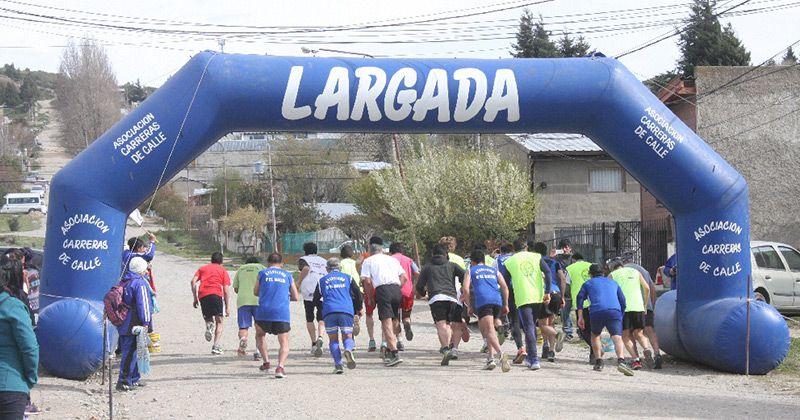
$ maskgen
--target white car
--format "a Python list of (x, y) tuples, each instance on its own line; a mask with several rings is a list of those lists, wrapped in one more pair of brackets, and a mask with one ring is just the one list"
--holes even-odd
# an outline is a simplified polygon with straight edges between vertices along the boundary
[(779, 310), (789, 312), (800, 312), (800, 253), (795, 248), (782, 243), (759, 241), (751, 241), (751, 255), (752, 275), (755, 298), (771, 304)]

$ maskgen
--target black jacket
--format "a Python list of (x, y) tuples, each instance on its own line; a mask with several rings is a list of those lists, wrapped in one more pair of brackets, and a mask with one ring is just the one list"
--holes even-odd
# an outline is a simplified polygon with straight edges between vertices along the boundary
[(465, 275), (465, 271), (457, 265), (449, 261), (446, 256), (436, 255), (432, 257), (431, 262), (423, 266), (418, 280), (416, 286), (417, 293), (421, 295), (425, 295), (427, 290), (428, 297), (431, 298), (438, 294), (444, 294), (453, 298), (457, 298), (455, 278), (462, 282)]

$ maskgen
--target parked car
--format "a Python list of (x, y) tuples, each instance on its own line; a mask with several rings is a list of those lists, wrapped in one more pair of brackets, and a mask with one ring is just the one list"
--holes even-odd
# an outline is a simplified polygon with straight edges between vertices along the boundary
[(11, 193), (5, 195), (5, 202), (0, 209), (0, 213), (30, 213), (38, 211), (38, 212), (47, 213), (47, 208), (41, 195), (37, 193)]
[(35, 171), (30, 171), (27, 175), (25, 179), (25, 182), (31, 183), (39, 181), (41, 179), (39, 173)]
[(40, 197), (43, 198), (45, 197), (45, 188), (43, 185), (37, 184), (30, 188), (30, 193), (39, 194)]
[(755, 298), (771, 304), (778, 310), (788, 312), (800, 312), (800, 252), (788, 245), (775, 242), (751, 241), (751, 254), (752, 276)]

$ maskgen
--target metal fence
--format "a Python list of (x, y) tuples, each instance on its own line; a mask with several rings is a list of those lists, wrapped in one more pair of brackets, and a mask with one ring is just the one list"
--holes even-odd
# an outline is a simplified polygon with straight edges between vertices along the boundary
[(640, 264), (654, 276), (659, 266), (663, 265), (667, 258), (667, 243), (672, 240), (672, 226), (670, 218), (650, 221), (626, 221), (564, 226), (555, 228), (553, 232), (535, 236), (536, 241), (541, 241), (547, 243), (549, 249), (556, 248), (561, 240), (566, 239), (570, 241), (574, 252), (580, 252), (587, 261), (602, 263), (608, 259), (618, 256), (630, 255), (634, 261)]

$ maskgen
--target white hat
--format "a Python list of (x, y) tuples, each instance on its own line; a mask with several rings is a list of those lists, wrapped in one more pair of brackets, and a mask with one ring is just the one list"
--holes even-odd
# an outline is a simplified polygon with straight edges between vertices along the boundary
[(143, 258), (139, 257), (134, 257), (129, 264), (129, 268), (132, 273), (142, 274), (146, 272), (148, 268), (148, 264)]

